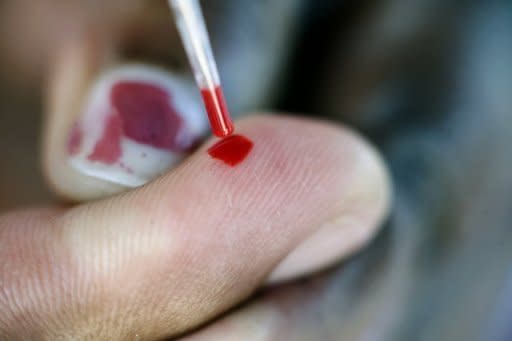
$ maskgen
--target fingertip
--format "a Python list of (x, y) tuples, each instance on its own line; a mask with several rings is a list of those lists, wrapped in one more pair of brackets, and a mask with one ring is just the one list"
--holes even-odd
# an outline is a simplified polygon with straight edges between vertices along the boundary
[(359, 251), (371, 242), (389, 213), (392, 201), (392, 192), (391, 179), (384, 161), (377, 149), (361, 136), (355, 132), (342, 126), (337, 127), (339, 140), (336, 142), (338, 150), (347, 149), (352, 157), (338, 159), (339, 176), (345, 178), (345, 184), (339, 195), (340, 205), (338, 205), (336, 214), (315, 228), (313, 232), (297, 245), (276, 267), (267, 279), (267, 284), (275, 284), (324, 270)]

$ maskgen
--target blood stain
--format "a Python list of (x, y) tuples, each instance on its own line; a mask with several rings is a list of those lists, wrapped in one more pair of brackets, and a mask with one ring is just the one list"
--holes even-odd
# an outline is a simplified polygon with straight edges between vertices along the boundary
[(218, 142), (208, 149), (208, 153), (212, 158), (220, 160), (232, 167), (236, 166), (245, 160), (253, 148), (254, 143), (246, 137), (241, 135), (232, 135), (225, 138)]
[(182, 117), (172, 105), (172, 99), (168, 91), (152, 84), (136, 82), (120, 82), (113, 86), (111, 93), (111, 103), (113, 107), (119, 114), (122, 120), (123, 131), (125, 136), (137, 142), (159, 148), (179, 152), (187, 149), (189, 145), (181, 145), (177, 137), (182, 129), (184, 129), (184, 123)]

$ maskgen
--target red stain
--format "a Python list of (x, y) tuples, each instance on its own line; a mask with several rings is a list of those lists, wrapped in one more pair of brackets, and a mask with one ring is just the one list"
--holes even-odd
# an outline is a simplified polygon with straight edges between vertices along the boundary
[(252, 149), (254, 145), (252, 141), (245, 137), (241, 135), (232, 135), (223, 139), (208, 149), (208, 153), (212, 158), (220, 160), (229, 165), (233, 167), (244, 161)]
[(119, 115), (114, 113), (109, 115), (106, 121), (106, 125), (102, 136), (96, 144), (92, 153), (87, 157), (91, 161), (97, 161), (109, 164), (112, 164), (118, 161), (122, 153), (121, 147), (122, 125)]
[(111, 102), (113, 107), (119, 114), (122, 120), (123, 131), (125, 136), (140, 143), (163, 149), (180, 152), (186, 150), (189, 146), (182, 146), (177, 139), (178, 134), (184, 125), (181, 116), (171, 104), (170, 94), (162, 88), (151, 84), (134, 82), (122, 82), (114, 85), (111, 91)]
[(223, 92), (221, 88), (218, 86), (213, 89), (201, 89), (201, 94), (203, 99), (210, 123), (214, 135), (221, 137), (225, 137), (231, 135), (234, 131), (234, 126), (229, 114)]
[[(180, 144), (177, 138), (178, 134), (184, 125), (181, 115), (172, 107), (170, 94), (162, 88), (148, 83), (130, 82), (121, 82), (114, 85), (111, 90), (110, 97), (112, 111), (105, 122), (105, 128), (102, 136), (96, 144), (92, 153), (88, 156), (88, 160), (111, 164), (116, 163), (122, 156), (121, 138), (126, 137), (139, 143), (176, 152), (185, 152), (192, 146)], [(75, 146), (80, 144), (74, 140), (81, 140), (81, 135), (73, 136), (77, 134), (72, 132), (69, 151), (75, 150)], [(143, 158), (148, 157), (144, 153)]]
[(81, 128), (79, 124), (78, 123), (74, 125), (73, 126), (68, 140), (67, 149), (69, 155), (75, 155), (79, 153), (83, 137), (83, 133)]

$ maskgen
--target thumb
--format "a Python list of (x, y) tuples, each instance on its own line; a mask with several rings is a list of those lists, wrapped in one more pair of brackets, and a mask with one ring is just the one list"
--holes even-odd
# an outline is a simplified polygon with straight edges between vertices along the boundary
[[(373, 235), (388, 206), (387, 178), (381, 163), (371, 148), (350, 132), (324, 124), (295, 119), (271, 117), (255, 117), (239, 123), (239, 131), (255, 142), (254, 150), (240, 166), (231, 168), (208, 157), (203, 147), (172, 172), (142, 188), (114, 197), (61, 212), (42, 213), (14, 213), (0, 219), (0, 279), (0, 337), (26, 340), (37, 334), (52, 339), (60, 337), (107, 339), (124, 339), (128, 338), (157, 339), (182, 333), (215, 317), (246, 298), (266, 280), (274, 269), (278, 269), (277, 280), (310, 272), (343, 256), (352, 249), (348, 244), (360, 245)], [(345, 234), (341, 217), (358, 217), (359, 238)], [(334, 240), (344, 240), (342, 245), (325, 243), (327, 230), (335, 236)], [(308, 252), (310, 261), (301, 266), (296, 261), (305, 258), (304, 252)], [(322, 232), (322, 238), (315, 237), (316, 232)]]

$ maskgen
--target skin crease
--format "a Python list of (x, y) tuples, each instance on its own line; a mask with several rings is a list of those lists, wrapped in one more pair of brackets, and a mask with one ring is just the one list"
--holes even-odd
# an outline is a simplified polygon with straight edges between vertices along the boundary
[[(337, 181), (347, 181), (362, 190), (330, 204), (343, 206), (343, 214), (325, 218), (320, 226), (295, 229), (300, 221), (282, 225), (289, 236), (280, 241), (304, 241), (294, 247), (277, 249), (261, 228), (272, 227), (270, 219), (228, 227), (246, 234), (212, 235), (218, 231), (178, 222), (202, 214), (179, 197), (177, 208), (163, 200), (178, 195), (169, 189), (188, 184), (191, 195), (206, 194), (200, 200), (237, 205), (244, 179), (233, 182), (225, 201), (202, 191), (212, 184), (201, 170), (193, 173), (201, 180), (194, 186), (183, 170), (205, 167), (205, 159), (195, 156), (147, 188), (128, 193), (121, 187), (86, 177), (69, 169), (61, 151), (90, 83), (105, 68), (134, 59), (176, 70), (189, 69), (178, 38), (169, 22), (164, 1), (110, 1), (99, 7), (96, 1), (20, 0), (0, 3), (0, 51), (9, 51), (0, 55), (0, 150), (8, 161), (0, 167), (0, 209), (8, 213), (0, 216), (1, 258), (14, 260), (0, 263), (0, 312), (0, 339), (70, 339), (80, 334), (93, 339), (151, 339), (190, 329), (184, 340), (469, 340), (478, 335), (487, 340), (506, 340), (510, 332), (510, 290), (504, 289), (510, 278), (510, 195), (511, 133), (509, 83), (510, 4), (506, 1), (473, 0), (469, 6), (458, 1), (313, 1), (307, 7), (307, 24), (297, 21), (298, 6), (308, 1), (268, 1), (230, 0), (205, 2), (229, 106), (235, 116), (249, 108), (272, 107), (272, 95), (286, 91), (279, 107), (348, 123), (376, 144), (392, 174), (394, 191), (393, 212), (381, 232), (370, 242), (389, 201), (389, 183), (352, 166), (374, 160), (374, 150), (347, 129), (310, 122), (286, 121), (284, 127), (268, 116), (241, 123), (245, 133), (267, 140), (283, 143), (298, 159), (284, 157), (277, 163), (259, 159), (256, 148), (251, 158), (279, 166), (310, 163), (294, 145), (304, 146), (294, 133), (314, 132), (334, 138), (330, 150), (309, 150), (335, 163)], [(53, 193), (82, 205), (20, 211), (12, 209), (56, 201), (38, 174), (39, 165), (34, 157), (42, 124), (44, 171)], [(277, 216), (289, 218), (290, 212), (268, 199), (276, 193), (282, 199), (288, 192), (271, 187), (259, 205), (273, 205)], [(310, 173), (297, 173), (290, 179), (298, 190), (316, 179)], [(260, 283), (277, 281), (303, 274), (308, 277), (257, 290)], [(358, 162), (343, 163), (347, 155), (367, 155)], [(242, 260), (247, 259), (259, 270), (249, 274)], [(284, 67), (306, 71), (284, 77)], [(187, 247), (173, 244), (176, 229)], [(170, 231), (153, 222), (168, 219)], [(204, 153), (215, 141), (209, 140), (199, 149)], [(296, 214), (309, 214), (303, 202)], [(362, 168), (371, 173), (381, 162)], [(154, 221), (140, 211), (152, 209)], [(223, 168), (218, 164), (211, 175), (220, 175)], [(271, 245), (254, 253), (254, 245)], [(179, 282), (182, 272), (193, 280)], [(143, 231), (130, 225), (140, 220)], [(230, 281), (243, 277), (240, 287)], [(262, 261), (265, 252), (274, 262)], [(305, 238), (309, 228), (317, 232)], [(180, 295), (190, 289), (191, 298)], [(350, 180), (350, 174), (364, 175)], [(227, 257), (225, 249), (237, 256)], [(226, 276), (214, 277), (217, 270)]]

